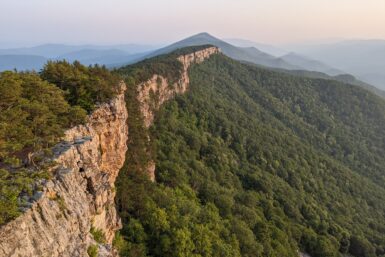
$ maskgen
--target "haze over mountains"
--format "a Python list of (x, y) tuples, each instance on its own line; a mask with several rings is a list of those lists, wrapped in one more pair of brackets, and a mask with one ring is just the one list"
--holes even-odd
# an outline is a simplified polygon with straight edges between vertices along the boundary
[(133, 44), (98, 46), (100, 45), (75, 45), (53, 44), (44, 44), (39, 46), (24, 48), (4, 49), (0, 49), (0, 71), (5, 70), (17, 69), (18, 70), (40, 70), (46, 61), (51, 60), (60, 60), (65, 59), (71, 62), (77, 60), (86, 65), (95, 64), (109, 65), (124, 62), (129, 62), (144, 55), (157, 48), (157, 46)]
[[(219, 47), (224, 54), (234, 59), (263, 66), (285, 70), (319, 72), (318, 77), (332, 76), (333, 80), (335, 76), (349, 73), (361, 80), (380, 89), (385, 89), (385, 41), (378, 40), (368, 41), (346, 41), (334, 44), (316, 45), (294, 45), (287, 48), (258, 43), (242, 39), (228, 39), (222, 40), (207, 33), (200, 33), (187, 38), (162, 48), (156, 46), (133, 44), (104, 46), (92, 45), (75, 45), (47, 44), (34, 47), (9, 49), (0, 49), (0, 71), (13, 69), (22, 70), (40, 70), (47, 60), (67, 60), (71, 62), (77, 60), (86, 65), (97, 64), (105, 65), (109, 67), (117, 67), (135, 62), (158, 55), (168, 53), (179, 48), (196, 45), (210, 44)], [(350, 78), (344, 82), (352, 83), (358, 79), (344, 76), (339, 76), (338, 80)], [(312, 73), (312, 78), (318, 73)], [(360, 80), (357, 84), (363, 84)]]
[(286, 50), (272, 45), (255, 42), (249, 40), (234, 38), (230, 38), (232, 39), (224, 39), (226, 42), (236, 46), (243, 47), (254, 47), (264, 52), (277, 57), (285, 55), (289, 53), (290, 52)]
[(354, 75), (360, 79), (381, 89), (385, 89), (385, 40), (351, 40), (349, 41), (344, 41), (332, 44), (312, 45), (302, 45), (292, 46), (291, 50), (318, 60), (324, 63), (345, 71)]

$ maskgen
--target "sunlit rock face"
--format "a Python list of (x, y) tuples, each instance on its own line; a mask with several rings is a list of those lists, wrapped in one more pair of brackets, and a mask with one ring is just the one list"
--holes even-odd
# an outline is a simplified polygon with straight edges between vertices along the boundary
[[(137, 87), (138, 93), (138, 101), (140, 104), (140, 108), (143, 118), (144, 124), (146, 128), (150, 127), (153, 122), (156, 111), (158, 111), (162, 104), (171, 99), (176, 95), (185, 93), (188, 89), (190, 80), (188, 74), (189, 67), (193, 64), (198, 64), (209, 58), (214, 54), (221, 52), (217, 47), (209, 47), (189, 54), (179, 56), (177, 58), (182, 64), (182, 70), (180, 78), (176, 82), (172, 84), (164, 77), (160, 75), (154, 74), (151, 79), (138, 85)], [(155, 162), (151, 161), (147, 166), (147, 172), (151, 180), (155, 182)]]
[(144, 118), (144, 123), (146, 127), (149, 127), (152, 123), (154, 119), (154, 114), (165, 101), (172, 99), (175, 95), (184, 93), (187, 91), (189, 83), (188, 68), (193, 64), (201, 63), (212, 55), (220, 52), (217, 47), (208, 47), (208, 48), (188, 54), (180, 56), (176, 58), (182, 63), (182, 72), (180, 77), (175, 83), (171, 84), (167, 79), (162, 76), (155, 74), (149, 80), (138, 85), (137, 89), (138, 91), (138, 98), (142, 114)]
[(54, 178), (47, 182), (30, 209), (15, 220), (0, 228), (0, 256), (87, 256), (87, 248), (91, 245), (96, 244), (90, 232), (91, 226), (102, 231), (106, 239), (105, 245), (99, 245), (99, 252), (107, 256), (112, 256), (113, 252), (110, 247), (116, 230), (120, 228), (120, 220), (116, 212), (114, 202), (115, 194), (114, 183), (119, 171), (125, 161), (126, 144), (128, 135), (127, 122), (128, 116), (124, 98), (125, 84), (121, 83), (119, 94), (108, 103), (100, 105), (89, 117), (85, 125), (80, 125), (66, 131), (64, 141), (56, 146), (53, 150), (56, 164), (53, 170)]
[[(43, 189), (35, 194), (29, 208), (18, 218), (0, 228), (0, 256), (27, 257), (80, 257), (87, 256), (87, 249), (92, 245), (97, 245), (99, 249), (99, 256), (118, 256), (111, 245), (116, 231), (121, 228), (121, 223), (116, 211), (114, 200), (115, 196), (115, 189), (114, 184), (117, 176), (125, 161), (125, 155), (127, 150), (128, 128), (130, 122), (124, 95), (127, 86), (122, 82), (117, 96), (108, 103), (102, 104), (89, 116), (85, 125), (80, 125), (67, 130), (63, 141), (53, 149), (55, 166), (52, 170), (54, 178), (44, 183)], [(182, 64), (182, 72), (180, 78), (171, 85), (167, 79), (159, 75), (154, 74), (151, 79), (137, 86), (140, 109), (144, 119), (145, 128), (153, 123), (155, 112), (168, 100), (172, 99), (175, 95), (185, 93), (188, 89), (189, 83), (188, 68), (193, 64), (202, 62), (214, 54), (219, 53), (219, 49), (214, 46), (190, 54), (182, 55), (177, 58)], [(92, 227), (103, 232), (106, 240), (102, 245), (96, 242), (90, 232)], [(147, 169), (150, 179), (155, 180), (155, 161), (150, 161)]]

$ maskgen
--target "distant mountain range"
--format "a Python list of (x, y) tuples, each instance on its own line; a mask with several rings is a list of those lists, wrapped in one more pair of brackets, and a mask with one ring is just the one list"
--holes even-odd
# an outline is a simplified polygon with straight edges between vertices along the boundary
[(332, 44), (312, 45), (302, 45), (290, 46), (290, 49), (295, 52), (315, 59), (329, 65), (345, 71), (354, 75), (360, 79), (381, 89), (385, 89), (385, 40), (352, 40), (348, 41), (344, 41)]
[(144, 45), (134, 44), (110, 45), (75, 45), (53, 44), (38, 45), (40, 46), (22, 48), (4, 49), (0, 49), (0, 55), (8, 54), (21, 55), (38, 55), (43, 56), (47, 58), (56, 58), (62, 55), (87, 49), (98, 50), (102, 51), (105, 50), (119, 50), (125, 52), (125, 54), (133, 54), (141, 52), (147, 52), (159, 48), (159, 46)]
[(332, 76), (338, 75), (346, 73), (340, 70), (336, 69), (321, 62), (316, 60), (311, 59), (301, 55), (292, 52), (290, 53), (285, 55), (281, 57), (281, 58), (287, 62), (295, 65), (305, 70), (325, 73)]
[(264, 52), (274, 56), (277, 57), (285, 55), (289, 53), (290, 52), (286, 50), (272, 45), (255, 42), (249, 40), (232, 38), (230, 39), (222, 39), (226, 42), (239, 47), (254, 47)]
[(18, 55), (7, 54), (3, 55), (0, 55), (0, 71), (17, 69), (18, 70), (36, 70), (41, 68), (48, 60), (48, 59), (42, 56), (32, 55)]
[(147, 54), (158, 47), (154, 46), (133, 44), (105, 46), (91, 45), (74, 45), (52, 44), (47, 44), (34, 47), (24, 48), (4, 49), (0, 49), (0, 71), (5, 70), (10, 70), (14, 69), (21, 70), (40, 70), (48, 60), (60, 60), (65, 59), (71, 62), (77, 60), (86, 65), (97, 64), (111, 65), (116, 63), (131, 62)]
[[(277, 69), (294, 71), (298, 74), (306, 73), (323, 77), (334, 78), (341, 75), (351, 78), (352, 76), (345, 74), (349, 73), (357, 77), (348, 81), (370, 88), (372, 84), (381, 89), (385, 89), (385, 41), (378, 40), (370, 41), (346, 41), (334, 44), (316, 45), (300, 45), (287, 47), (290, 51), (274, 46), (241, 39), (228, 39), (222, 40), (207, 33), (200, 33), (162, 48), (156, 46), (132, 44), (103, 46), (93, 45), (76, 45), (48, 44), (26, 48), (0, 49), (0, 71), (16, 69), (21, 70), (40, 70), (47, 60), (60, 60), (65, 59), (71, 62), (77, 60), (86, 65), (97, 64), (105, 65), (109, 67), (117, 67), (159, 55), (169, 53), (179, 48), (190, 46), (211, 44), (220, 48), (224, 54), (236, 60)], [(382, 96), (383, 92), (379, 91)]]
[(259, 43), (247, 40), (239, 39), (225, 39), (225, 41), (234, 45), (241, 47), (255, 47), (260, 50), (273, 56), (278, 57), (291, 64), (296, 66), (296, 67), (304, 70), (320, 72), (325, 73), (328, 75), (333, 76), (346, 73), (344, 71), (336, 69), (317, 60), (314, 60), (304, 55), (299, 54), (271, 45)]

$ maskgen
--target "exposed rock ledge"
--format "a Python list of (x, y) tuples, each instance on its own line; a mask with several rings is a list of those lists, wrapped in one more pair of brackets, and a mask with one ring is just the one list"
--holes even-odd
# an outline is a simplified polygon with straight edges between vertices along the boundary
[[(165, 101), (172, 99), (175, 95), (184, 93), (187, 91), (189, 83), (188, 68), (193, 64), (197, 64), (201, 63), (212, 55), (220, 52), (219, 48), (215, 47), (210, 47), (188, 54), (179, 56), (177, 59), (182, 63), (182, 70), (181, 77), (174, 84), (170, 85), (169, 81), (164, 77), (155, 73), (151, 79), (138, 85), (137, 89), (138, 91), (138, 96), (137, 96), (144, 122), (145, 127), (150, 127), (153, 122), (155, 113)], [(151, 180), (155, 181), (155, 161), (150, 161), (147, 166), (147, 172)]]
[(127, 121), (127, 112), (124, 97), (126, 86), (122, 82), (121, 90), (117, 96), (108, 103), (102, 105), (89, 116), (86, 124), (75, 127), (65, 132), (65, 141), (54, 148), (55, 155), (54, 159), (57, 163), (54, 180), (48, 181), (43, 191), (38, 194), (39, 198), (26, 212), (15, 220), (0, 228), (0, 256), (37, 256), (41, 257), (68, 256), (87, 256), (87, 248), (91, 245), (96, 243), (90, 233), (91, 226), (103, 231), (106, 237), (106, 245), (99, 245), (100, 256), (113, 255), (110, 246), (115, 232), (121, 225), (115, 209), (114, 200), (115, 195), (114, 184), (117, 175), (124, 162), (128, 136)]
[[(57, 165), (54, 171), (55, 177), (46, 183), (44, 190), (34, 196), (35, 200), (31, 208), (15, 220), (0, 228), (0, 257), (57, 257), (80, 257), (87, 256), (87, 248), (91, 245), (96, 244), (90, 232), (91, 226), (102, 231), (106, 235), (106, 245), (99, 245), (99, 256), (115, 256), (111, 245), (115, 232), (121, 227), (120, 220), (116, 212), (114, 201), (115, 196), (114, 183), (120, 169), (124, 164), (128, 135), (127, 120), (128, 116), (124, 96), (126, 86), (122, 82), (120, 94), (108, 103), (102, 105), (90, 115), (86, 124), (78, 126), (66, 131), (64, 141), (56, 146), (54, 150)], [(193, 63), (200, 63), (220, 50), (215, 47), (209, 47), (200, 51), (177, 57), (183, 66), (181, 78), (171, 86), (163, 76), (155, 75), (148, 81), (138, 85), (138, 97), (146, 128), (152, 124), (155, 111), (159, 109), (162, 104), (176, 95), (186, 92), (189, 84), (188, 69)], [(150, 177), (154, 180), (155, 163), (151, 161), (148, 166)]]
[(189, 54), (179, 56), (177, 59), (182, 63), (182, 71), (181, 76), (178, 81), (171, 85), (167, 79), (160, 75), (154, 74), (151, 79), (138, 85), (138, 100), (141, 105), (141, 112), (144, 118), (144, 123), (146, 127), (149, 127), (152, 123), (154, 119), (154, 112), (157, 111), (164, 102), (173, 98), (177, 94), (184, 94), (188, 88), (189, 83), (188, 68), (193, 64), (201, 63), (212, 55), (221, 52), (217, 47), (209, 47)]

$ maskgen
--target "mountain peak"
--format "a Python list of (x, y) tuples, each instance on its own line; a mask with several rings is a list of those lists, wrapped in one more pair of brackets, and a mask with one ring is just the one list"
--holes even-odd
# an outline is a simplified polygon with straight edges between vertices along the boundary
[(217, 38), (210, 34), (206, 32), (203, 32), (196, 34), (189, 37), (184, 40), (199, 40), (197, 39), (201, 40), (216, 41), (222, 41), (218, 38)]
[(270, 67), (288, 69), (298, 68), (282, 60), (270, 55), (263, 52), (254, 47), (242, 48), (244, 47), (237, 47), (226, 42), (220, 39), (213, 36), (206, 32), (202, 32), (184, 39), (168, 46), (158, 50), (146, 56), (148, 58), (158, 55), (162, 54), (169, 53), (177, 49), (192, 46), (212, 45), (221, 49), (222, 53), (234, 59), (265, 66)]
[(213, 36), (207, 32), (203, 32), (196, 34), (190, 37), (199, 37), (197, 36), (202, 37), (200, 36), (209, 37), (213, 37), (214, 39), (214, 36)]

